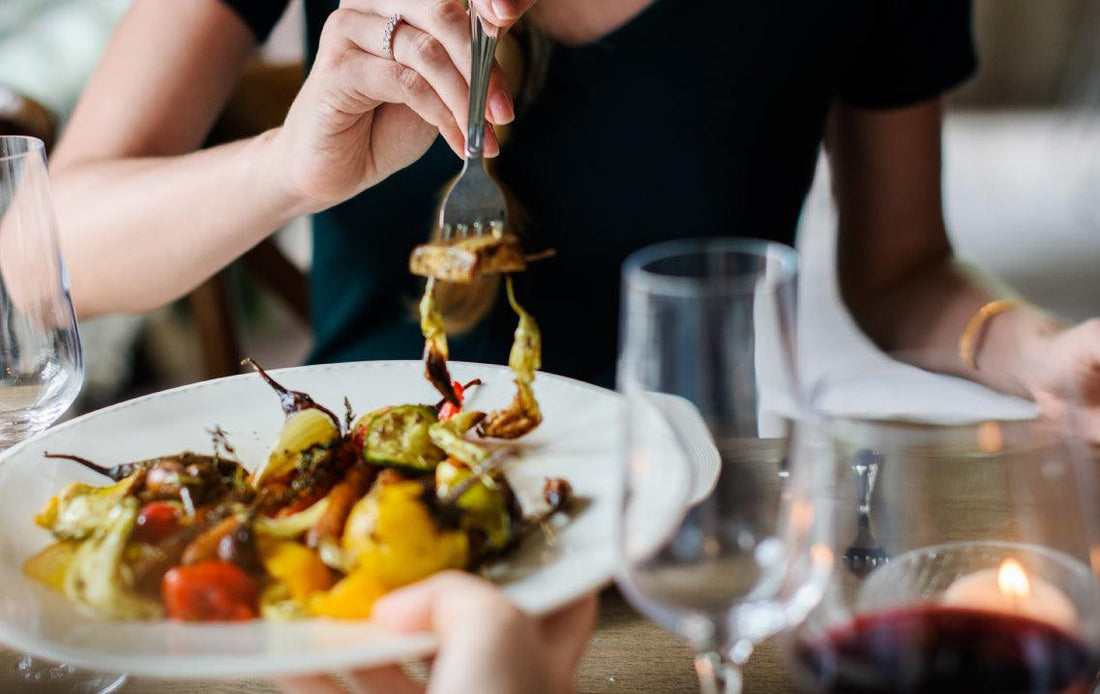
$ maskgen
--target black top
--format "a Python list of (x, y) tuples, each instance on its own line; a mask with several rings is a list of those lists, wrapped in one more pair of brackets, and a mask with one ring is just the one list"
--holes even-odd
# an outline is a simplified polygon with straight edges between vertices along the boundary
[[(536, 264), (519, 279), (520, 298), (543, 328), (545, 370), (607, 385), (612, 382), (617, 336), (619, 266), (630, 251), (673, 237), (748, 236), (792, 243), (801, 204), (812, 179), (827, 112), (834, 98), (866, 108), (893, 108), (933, 98), (969, 75), (975, 65), (970, 32), (970, 3), (963, 0), (770, 0), (761, 3), (720, 0), (659, 0), (601, 41), (579, 47), (553, 46), (546, 82), (535, 101), (518, 117), (496, 168), (501, 180), (516, 194), (526, 212), (526, 249), (556, 248), (557, 258)], [(440, 138), (421, 160), (352, 200), (315, 216), (312, 285), (315, 361), (419, 357), (423, 345), (411, 307), (423, 285), (406, 271), (410, 248), (427, 238), (442, 187), (460, 169), (460, 162)], [(500, 301), (482, 325), (452, 341), (452, 358), (505, 363), (516, 318)], [(270, 2), (228, 0), (262, 41), (275, 19)], [(335, 0), (306, 0), (310, 57)]]

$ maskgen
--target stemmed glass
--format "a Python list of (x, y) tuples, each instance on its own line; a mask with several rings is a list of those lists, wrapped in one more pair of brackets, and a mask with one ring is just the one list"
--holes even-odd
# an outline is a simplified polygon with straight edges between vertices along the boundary
[[(44, 146), (40, 140), (24, 137), (0, 137), (0, 452), (48, 427), (72, 404), (82, 385), (84, 372), (79, 334), (60, 251), (52, 204)], [(50, 665), (22, 655), (15, 666), (20, 691), (42, 689), (94, 692), (112, 691), (124, 682), (124, 676), (79, 672), (66, 665)]]
[[(1095, 479), (1086, 444), (1073, 432), (1072, 405), (1057, 422), (1037, 416), (1033, 406), (983, 395), (974, 384), (921, 372), (870, 367), (827, 374), (813, 391), (814, 425), (800, 430), (806, 440), (796, 449), (823, 472), (814, 493), (819, 508), (833, 508), (831, 549), (838, 562), (821, 603), (786, 639), (790, 674), (798, 692), (907, 692), (978, 691), (996, 693), (1081, 692), (1092, 689), (1100, 643), (1100, 603), (1094, 571), (1100, 559)], [(881, 557), (872, 565), (852, 560), (873, 550)], [(871, 485), (864, 476), (868, 466), (876, 469)], [(997, 382), (1013, 383), (1005, 374)]]
[(823, 544), (815, 549), (813, 533), (825, 531), (810, 500), (811, 479), (796, 465), (787, 466), (790, 420), (798, 410), (792, 334), (798, 257), (788, 246), (747, 240), (724, 239), (665, 243), (633, 254), (623, 269), (623, 322), (618, 387), (625, 397), (623, 462), (625, 483), (620, 518), (620, 588), (635, 608), (686, 639), (696, 652), (695, 666), (704, 693), (739, 692), (741, 683), (740, 669), (758, 642), (800, 618), (815, 604), (832, 562)]

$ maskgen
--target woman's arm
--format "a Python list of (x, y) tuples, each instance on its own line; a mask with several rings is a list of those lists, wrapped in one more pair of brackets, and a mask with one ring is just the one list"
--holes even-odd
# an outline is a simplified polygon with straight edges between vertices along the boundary
[(248, 28), (218, 0), (193, 0), (183, 3), (138, 0), (122, 21), (84, 95), (52, 160), (52, 172), (63, 245), (78, 313), (86, 316), (108, 311), (139, 311), (158, 306), (188, 291), (263, 238), (298, 211), (295, 199), (273, 174), (276, 170), (265, 137), (195, 153), (223, 106), (254, 43)]
[[(290, 218), (340, 203), (419, 158), (440, 132), (456, 152), (463, 152), (470, 57), (468, 16), (460, 0), (344, 0), (326, 21), (313, 67), (282, 126), (258, 137), (195, 153), (222, 107), (254, 42), (244, 23), (218, 0), (138, 0), (122, 22), (72, 120), (53, 161), (53, 172), (62, 239), (78, 312), (83, 316), (112, 311), (138, 311), (160, 305), (188, 291)], [(503, 124), (513, 117), (510, 95), (498, 66), (490, 83), (490, 121)], [(382, 50), (382, 39), (388, 17), (400, 14), (391, 54)], [(486, 133), (486, 152), (492, 156), (500, 149), (491, 130)]]
[(939, 99), (908, 107), (890, 110), (866, 110), (837, 104), (826, 137), (839, 213), (838, 267), (842, 297), (862, 330), (884, 350), (911, 354), (911, 361), (924, 368), (964, 376), (1003, 391), (1036, 398), (1041, 385), (1032, 365), (1053, 360), (1055, 340), (1066, 329), (1054, 317), (1028, 304), (997, 315), (988, 320), (977, 346), (977, 370), (968, 367), (958, 355), (958, 341), (971, 317), (985, 304), (1009, 292), (955, 259), (946, 233), (941, 203), (941, 105)]

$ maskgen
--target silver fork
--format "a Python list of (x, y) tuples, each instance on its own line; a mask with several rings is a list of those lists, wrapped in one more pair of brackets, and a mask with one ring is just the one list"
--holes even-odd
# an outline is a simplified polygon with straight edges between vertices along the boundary
[(487, 171), (483, 154), (487, 92), (499, 31), (494, 27), (486, 27), (471, 5), (470, 12), (472, 48), (472, 58), (466, 154), (466, 160), (461, 173), (448, 192), (441, 209), (440, 218), (441, 238), (446, 239), (489, 233), (502, 234), (506, 226), (507, 214), (504, 195), (500, 187)]
[(857, 535), (849, 547), (844, 551), (843, 560), (848, 569), (857, 576), (862, 578), (879, 566), (888, 563), (890, 557), (873, 536), (870, 525), (870, 506), (880, 465), (884, 462), (882, 455), (867, 448), (857, 451), (852, 469), (856, 476), (858, 485), (857, 498)]

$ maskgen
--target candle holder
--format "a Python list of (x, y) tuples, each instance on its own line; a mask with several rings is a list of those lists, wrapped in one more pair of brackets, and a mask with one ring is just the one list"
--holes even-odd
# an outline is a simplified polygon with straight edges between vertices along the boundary
[[(989, 397), (990, 410), (964, 398), (976, 385), (908, 369), (897, 370), (898, 379), (871, 367), (826, 378), (812, 393), (813, 412), (803, 424), (795, 452), (815, 460), (814, 508), (830, 511), (814, 517), (837, 558), (866, 525), (889, 560), (863, 572), (834, 569), (821, 602), (802, 624), (784, 636), (793, 683), (800, 692), (983, 692), (990, 693), (1089, 692), (1100, 659), (1100, 593), (1095, 579), (1100, 520), (1092, 462), (1083, 439), (1074, 432), (1072, 400), (1060, 421), (1043, 420), (1025, 403)], [(879, 467), (874, 496), (863, 508), (851, 461), (860, 450), (872, 450), (888, 463)], [(938, 402), (950, 408), (950, 416), (936, 417)], [(879, 398), (877, 413), (867, 392)]]

